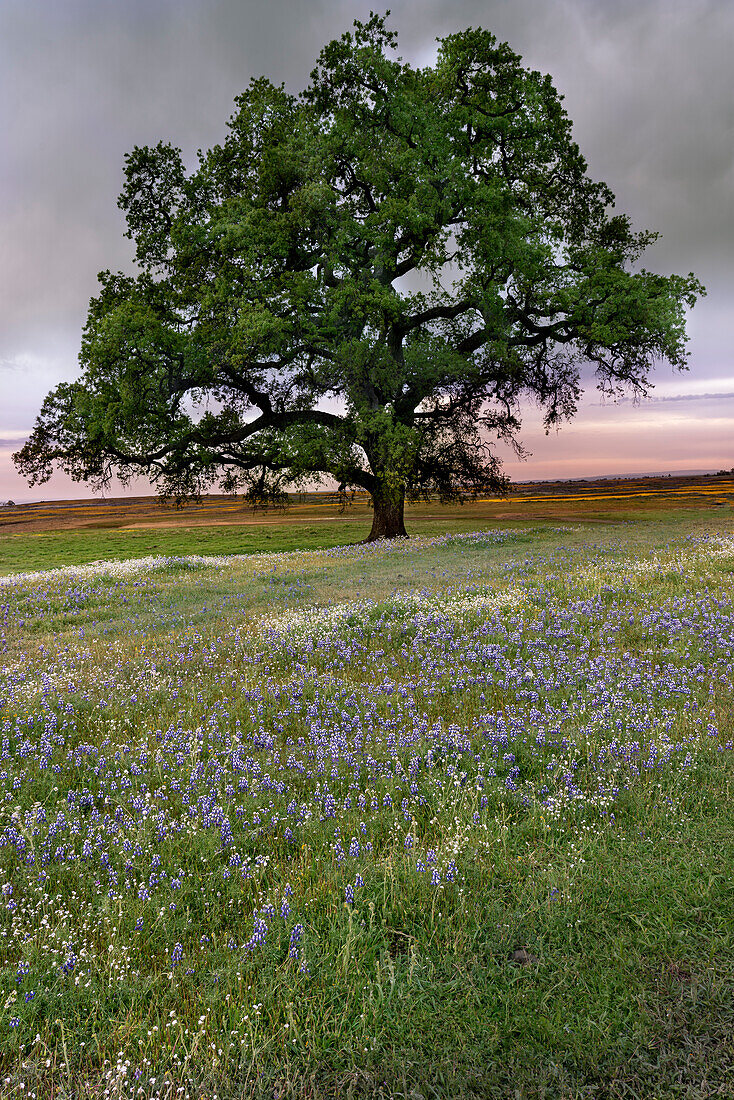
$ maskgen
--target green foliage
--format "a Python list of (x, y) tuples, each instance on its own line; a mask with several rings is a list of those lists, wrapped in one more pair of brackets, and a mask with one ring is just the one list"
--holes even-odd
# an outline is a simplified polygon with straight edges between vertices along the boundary
[(523, 68), (519, 57), (485, 30), (471, 29), (442, 39), (435, 66), (416, 70), (395, 56), (396, 35), (375, 15), (323, 48), (306, 90), (297, 98), (259, 77), (238, 97), (225, 142), (199, 155), (198, 167), (187, 176), (179, 150), (166, 143), (136, 149), (127, 158), (121, 199), (140, 272), (137, 278), (101, 273), (101, 293), (91, 301), (81, 349), (82, 381), (53, 390), (15, 463), (32, 483), (47, 480), (54, 464), (95, 485), (144, 471), (163, 494), (190, 495), (219, 484), (271, 501), (290, 487), (327, 476), (370, 492), (375, 508), (373, 535), (403, 533), (403, 501), (435, 491), (446, 501), (505, 485), (492, 447), (497, 438), (518, 444), (520, 398), (536, 398), (550, 426), (574, 415), (580, 392), (580, 365), (591, 361), (603, 391), (644, 391), (654, 362), (686, 365), (684, 312), (704, 290), (696, 279), (631, 270), (655, 234), (633, 232), (626, 216), (610, 213), (614, 197), (604, 184), (591, 181), (551, 78)]

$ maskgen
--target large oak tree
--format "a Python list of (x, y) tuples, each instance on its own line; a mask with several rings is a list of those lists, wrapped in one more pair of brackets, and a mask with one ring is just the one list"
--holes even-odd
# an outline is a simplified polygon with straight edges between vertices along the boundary
[(183, 496), (215, 486), (247, 491), (251, 499), (274, 499), (290, 486), (325, 477), (369, 492), (375, 509), (370, 539), (404, 534), (404, 500), (432, 492), (447, 501), (506, 485), (493, 449), (500, 438), (517, 444), (519, 400), (530, 396), (542, 405), (548, 427), (574, 415), (581, 390), (580, 369), (590, 363), (604, 392), (644, 392), (655, 361), (686, 365), (684, 312), (703, 290), (693, 275), (665, 277), (638, 269), (637, 260), (656, 234), (633, 232), (628, 217), (613, 213), (613, 197), (606, 185), (592, 181), (551, 78), (523, 68), (519, 56), (485, 30), (471, 29), (441, 39), (435, 66), (416, 70), (395, 57), (396, 35), (375, 15), (323, 49), (306, 90), (297, 98), (261, 77), (237, 98), (226, 141), (199, 155), (197, 168), (187, 175), (179, 150), (166, 143), (134, 149), (127, 157), (121, 199), (140, 272), (136, 277), (102, 271), (82, 337), (80, 381), (58, 386), (45, 400), (32, 435), (14, 459), (31, 484), (48, 479), (55, 463), (76, 479), (103, 486), (112, 477), (145, 473), (161, 493)]

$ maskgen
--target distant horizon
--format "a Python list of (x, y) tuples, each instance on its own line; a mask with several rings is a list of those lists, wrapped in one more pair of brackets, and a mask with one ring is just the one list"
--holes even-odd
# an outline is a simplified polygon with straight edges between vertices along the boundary
[[(590, 475), (578, 475), (573, 477), (515, 478), (510, 479), (510, 485), (613, 481), (623, 481), (644, 478), (714, 476), (731, 472), (722, 468), (716, 469), (685, 469), (658, 471), (642, 471), (625, 473)], [(93, 493), (85, 496), (59, 496), (28, 499), (17, 498), (0, 499), (0, 507), (47, 504), (56, 504), (89, 501), (108, 501), (159, 497), (154, 491), (145, 492), (128, 491), (114, 494)], [(313, 494), (324, 493), (333, 493), (335, 489), (321, 488), (313, 488), (301, 490), (291, 490), (289, 495), (296, 495), (300, 492)], [(217, 496), (231, 496), (235, 500), (239, 494), (229, 494), (222, 492), (202, 493), (202, 498)]]

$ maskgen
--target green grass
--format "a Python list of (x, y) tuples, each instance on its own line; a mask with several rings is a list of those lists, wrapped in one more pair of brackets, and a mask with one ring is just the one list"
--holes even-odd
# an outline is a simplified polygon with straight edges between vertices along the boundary
[(72, 531), (0, 536), (0, 575), (18, 572), (56, 568), (65, 565), (77, 565), (102, 560), (125, 560), (152, 555), (171, 556), (196, 554), (210, 556), (242, 554), (264, 551), (286, 551), (307, 546), (316, 548), (353, 543), (364, 537), (368, 529), (365, 524), (336, 522), (314, 525), (277, 525), (229, 526), (159, 528), (131, 531), (86, 529)]
[[(369, 517), (358, 520), (326, 520), (311, 524), (282, 523), (276, 518), (275, 522), (248, 525), (184, 526), (172, 528), (155, 527), (145, 530), (80, 529), (68, 531), (52, 531), (36, 534), (0, 535), (0, 576), (12, 573), (42, 570), (107, 560), (127, 560), (151, 555), (162, 556), (197, 555), (212, 556), (291, 551), (297, 549), (316, 549), (356, 544), (368, 535), (370, 523)], [(449, 531), (476, 530), (477, 519), (457, 513), (448, 515), (446, 521), (420, 520), (412, 525), (412, 534), (433, 535)], [(508, 525), (500, 523), (491, 525), (501, 527)]]
[[(178, 526), (123, 529), (100, 520), (98, 525), (41, 532), (0, 533), (0, 575), (85, 564), (102, 560), (125, 560), (152, 555), (171, 556), (198, 554), (212, 556), (324, 548), (358, 543), (369, 534), (371, 512), (357, 508), (340, 518), (324, 517), (322, 509), (314, 509), (313, 518), (306, 513), (294, 521), (287, 514), (275, 513), (261, 517), (261, 522), (244, 524), (232, 523), (188, 526), (182, 515)], [(406, 524), (410, 534), (430, 536), (448, 532), (463, 532), (486, 528), (514, 528), (529, 524), (538, 532), (556, 525), (578, 528), (586, 539), (593, 531), (605, 540), (605, 529), (623, 531), (626, 539), (646, 545), (658, 538), (665, 540), (674, 531), (701, 531), (722, 526), (722, 512), (713, 506), (674, 508), (664, 499), (653, 502), (643, 496), (633, 505), (624, 500), (605, 508), (603, 501), (560, 502), (530, 505), (511, 497), (502, 506), (527, 512), (526, 519), (496, 520), (490, 507), (469, 504), (444, 508), (439, 505), (407, 507)]]
[[(693, 543), (685, 536), (711, 517), (680, 512), (618, 525), (519, 526), (495, 542), (460, 542), (331, 554), (309, 541), (348, 526), (297, 532), (303, 554), (190, 570), (175, 562), (145, 574), (94, 573), (0, 588), (4, 651), (0, 695), (8, 731), (0, 782), (0, 834), (12, 838), (27, 811), (77, 823), (54, 836), (43, 882), (10, 842), (0, 847), (0, 873), (18, 907), (0, 914), (0, 1046), (4, 1096), (75, 1097), (363, 1097), (660, 1100), (734, 1095), (734, 767), (729, 636), (734, 543)], [(246, 774), (254, 793), (225, 796), (246, 809), (247, 829), (233, 812), (237, 851), (269, 860), (250, 879), (226, 878), (218, 830), (187, 811), (207, 789), (202, 777), (187, 804), (182, 797), (197, 766), (224, 803), (226, 785)], [(505, 786), (501, 751), (493, 762), (501, 779), (480, 785), (483, 763), (429, 734), (436, 721), (477, 738), (489, 716), (526, 717), (510, 743), (520, 767), (518, 794)], [(299, 803), (328, 782), (340, 806), (336, 819), (313, 811), (287, 843), (278, 792), (232, 766), (237, 744)], [(264, 945), (249, 956), (227, 947), (251, 934), (253, 911), (281, 893), (290, 882), (292, 918), (305, 924), (304, 973), (288, 955), (288, 926), (274, 919)], [(658, 743), (662, 731), (691, 750), (690, 764), (635, 769), (596, 761), (611, 739)], [(232, 530), (208, 529), (213, 543), (145, 545), (120, 534), (120, 556), (218, 554)], [(367, 730), (359, 766), (330, 762), (329, 730)], [(555, 793), (569, 767), (588, 796), (548, 809), (534, 792), (544, 780)], [(170, 876), (183, 871), (180, 891), (139, 898), (155, 851)], [(103, 866), (81, 852), (88, 831), (109, 849), (120, 881), (110, 900)], [(442, 869), (455, 853), (458, 877), (433, 886), (415, 858), (435, 849)], [(344, 841), (370, 838), (374, 851), (345, 868), (335, 856), (336, 824)], [(64, 536), (67, 553), (108, 559), (96, 532)], [(364, 760), (400, 761), (403, 772), (427, 749), (410, 795), (398, 769), (370, 771)], [(427, 722), (418, 740), (392, 751), (389, 738), (411, 730), (414, 714)], [(262, 532), (250, 527), (229, 554), (263, 549)], [(559, 742), (535, 751), (535, 731), (557, 722)], [(308, 745), (323, 745), (324, 771), (309, 779)], [(584, 679), (550, 681), (584, 653)], [(48, 825), (30, 823), (27, 843), (40, 853)], [(164, 737), (172, 730), (188, 731), (180, 761)], [(347, 904), (343, 888), (359, 867), (365, 884)], [(169, 967), (176, 941), (196, 973)], [(594, 796), (597, 780), (618, 784), (612, 800)], [(286, 762), (304, 736), (303, 773)], [(80, 960), (69, 976), (60, 971), (71, 944)], [(62, 842), (78, 854), (71, 864), (52, 855)], [(614, 663), (607, 696), (592, 685)], [(132, 813), (132, 797), (148, 798), (155, 811)], [(473, 665), (467, 638), (490, 648)], [(633, 663), (649, 671), (638, 683), (624, 679)], [(114, 820), (132, 847), (114, 848)], [(500, 649), (518, 673), (500, 676)], [(340, 805), (362, 792), (368, 809)], [(267, 633), (290, 615), (290, 634)], [(156, 837), (161, 821), (183, 826)], [(351, 617), (328, 609), (352, 601)], [(411, 823), (399, 810), (407, 794)], [(512, 959), (522, 946), (530, 964)], [(24, 958), (30, 975), (15, 979)]]

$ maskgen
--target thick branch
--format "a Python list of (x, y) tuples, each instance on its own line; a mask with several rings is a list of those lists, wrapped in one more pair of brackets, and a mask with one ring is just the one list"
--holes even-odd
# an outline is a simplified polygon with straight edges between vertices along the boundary
[(471, 309), (476, 309), (475, 304), (469, 300), (463, 300), (451, 306), (436, 306), (404, 319), (394, 325), (395, 330), (403, 334), (431, 321), (439, 319), (454, 319)]
[(235, 430), (219, 432), (214, 431), (206, 432), (197, 427), (174, 442), (151, 452), (135, 454), (123, 452), (109, 445), (104, 448), (107, 452), (129, 465), (150, 466), (176, 452), (182, 453), (192, 444), (212, 448), (240, 443), (261, 431), (269, 429), (281, 430), (301, 424), (311, 424), (334, 428), (342, 426), (345, 420), (337, 415), (317, 410), (300, 410), (300, 411), (276, 413), (269, 415), (263, 415)]
[[(337, 477), (346, 484), (353, 484), (358, 485), (372, 493), (377, 483), (376, 477), (368, 471), (347, 462), (336, 471), (332, 464), (312, 462), (310, 463), (299, 463), (299, 473), (325, 474)], [(233, 466), (243, 470), (256, 469), (265, 465), (270, 471), (283, 471), (289, 469), (292, 464), (287, 461), (278, 462), (270, 459), (264, 460), (262, 455), (255, 455), (251, 456), (225, 451), (218, 454), (218, 460), (223, 465)]]

